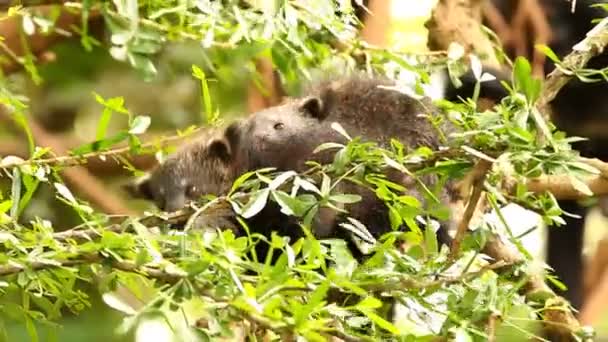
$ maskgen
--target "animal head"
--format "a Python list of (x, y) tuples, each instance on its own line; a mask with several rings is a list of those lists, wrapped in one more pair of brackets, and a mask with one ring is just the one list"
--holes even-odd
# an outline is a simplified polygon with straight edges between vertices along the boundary
[(236, 137), (231, 135), (228, 129), (223, 135), (203, 136), (187, 144), (148, 174), (124, 187), (132, 197), (153, 201), (159, 209), (166, 211), (175, 211), (182, 208), (189, 202), (197, 199), (206, 194), (212, 194), (221, 195), (226, 193), (234, 180)]
[(335, 132), (331, 129), (327, 120), (330, 114), (328, 102), (325, 98), (318, 96), (308, 96), (303, 98), (291, 99), (284, 104), (266, 109), (249, 115), (246, 119), (239, 123), (240, 141), (242, 146), (248, 149), (251, 162), (256, 168), (267, 167), (274, 167), (278, 169), (296, 169), (305, 162), (315, 148), (322, 143), (328, 141), (336, 141)]

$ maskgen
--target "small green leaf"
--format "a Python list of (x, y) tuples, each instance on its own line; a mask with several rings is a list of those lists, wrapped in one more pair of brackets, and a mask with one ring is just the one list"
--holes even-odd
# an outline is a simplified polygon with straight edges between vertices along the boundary
[(286, 171), (288, 172), (284, 172), (271, 181), (268, 186), (271, 190), (275, 190), (276, 189), (288, 180), (288, 179), (297, 175), (297, 173), (293, 171)]
[(200, 80), (201, 86), (201, 94), (202, 100), (204, 107), (204, 111), (205, 115), (203, 117), (203, 122), (209, 125), (212, 121), (213, 111), (209, 89), (205, 73), (202, 69), (195, 65), (192, 65), (193, 76)]
[(374, 312), (370, 310), (362, 310), (360, 311), (364, 314), (371, 320), (380, 327), (385, 330), (393, 334), (398, 335), (399, 331), (393, 324), (386, 320), (381, 317)]
[(101, 140), (105, 138), (107, 129), (111, 120), (112, 116), (112, 109), (106, 106), (102, 112), (98, 125), (97, 124), (96, 140)]
[(27, 332), (30, 338), (30, 341), (35, 342), (39, 341), (39, 339), (37, 331), (34, 323), (28, 314), (26, 313), (24, 318)]
[(331, 179), (325, 174), (323, 174), (323, 177), (321, 187), (321, 192), (323, 196), (325, 196), (329, 195), (330, 188), (331, 184)]
[(350, 204), (360, 202), (362, 198), (360, 195), (352, 194), (340, 194), (336, 195), (329, 196), (329, 200), (334, 202)]
[(265, 206), (267, 202), (270, 191), (269, 189), (264, 189), (258, 191), (251, 196), (253, 196), (250, 200), (241, 210), (241, 216), (245, 218), (250, 218), (254, 216), (260, 212)]
[(517, 90), (521, 91), (526, 97), (531, 104), (536, 101), (540, 93), (541, 88), (541, 84), (540, 80), (534, 78), (533, 76), (531, 67), (529, 63), (525, 58), (521, 57), (517, 57), (514, 64), (513, 75), (515, 85)]
[(337, 122), (332, 122), (332, 124), (330, 126), (332, 129), (336, 131), (342, 135), (348, 140), (352, 140), (352, 139), (341, 125)]
[(95, 141), (91, 143), (80, 146), (70, 151), (74, 155), (81, 155), (97, 151), (103, 151), (108, 149), (116, 144), (126, 140), (131, 136), (128, 132), (120, 132), (112, 137), (102, 140)]
[(421, 204), (419, 200), (415, 197), (407, 195), (403, 195), (398, 197), (399, 202), (400, 202), (408, 206), (415, 208), (420, 208), (421, 206)]
[(294, 185), (300, 186), (304, 190), (313, 192), (318, 194), (321, 195), (320, 191), (315, 185), (308, 181), (297, 176), (294, 182)]
[(542, 44), (536, 44), (535, 47), (538, 50), (544, 53), (552, 62), (557, 63), (555, 64), (560, 63), (560, 59), (559, 58), (553, 51), (549, 46)]
[(157, 72), (156, 68), (150, 58), (146, 55), (133, 52), (128, 52), (127, 55), (129, 61), (132, 66), (141, 73), (145, 80), (150, 80), (156, 76)]
[(315, 149), (313, 152), (313, 154), (315, 154), (323, 151), (328, 149), (339, 148), (343, 148), (344, 146), (343, 144), (333, 143), (334, 142), (330, 142), (328, 143), (324, 143), (315, 148)]
[(234, 182), (229, 194), (231, 194), (238, 188), (248, 179), (257, 172), (255, 171), (250, 171), (248, 172), (247, 172), (238, 177)]
[(573, 161), (568, 163), (568, 166), (579, 169), (591, 174), (596, 175), (598, 175), (602, 172), (596, 168), (586, 163), (582, 162)]
[(438, 250), (439, 250), (436, 232), (433, 229), (430, 225), (427, 225), (426, 229), (425, 230), (425, 241), (426, 249), (427, 253), (429, 253), (433, 255), (437, 254)]
[(318, 306), (322, 305), (330, 286), (328, 281), (324, 281), (315, 289), (308, 299), (306, 305), (296, 312), (294, 316), (296, 326), (300, 326), (308, 317), (311, 312)]
[(143, 134), (147, 130), (150, 125), (152, 119), (148, 116), (136, 116), (131, 124), (129, 128), (129, 133), (134, 135)]
[(588, 185), (576, 177), (571, 175), (569, 175), (568, 179), (569, 178), (570, 182), (575, 189), (581, 193), (587, 196), (592, 196), (594, 195)]
[(474, 340), (466, 330), (467, 329), (461, 328), (457, 328), (453, 330), (454, 336), (454, 341), (457, 342), (473, 342)]
[(10, 199), (0, 202), (0, 213), (5, 213), (11, 208), (12, 204), (12, 200)]
[(281, 212), (287, 215), (294, 216), (299, 216), (303, 215), (305, 211), (309, 206), (307, 206), (298, 199), (293, 197), (282, 191), (272, 191), (273, 199), (279, 204), (281, 208)]
[(102, 299), (108, 306), (125, 314), (130, 315), (137, 315), (137, 309), (132, 307), (122, 298), (116, 294), (112, 292), (107, 292), (102, 295)]
[(357, 304), (356, 304), (355, 308), (360, 310), (367, 309), (376, 309), (381, 307), (382, 306), (382, 302), (376, 298), (372, 296), (368, 296), (361, 301)]
[(13, 176), (11, 190), (12, 205), (10, 215), (13, 220), (16, 221), (18, 217), (19, 210), (19, 206), (21, 195), (22, 190), (21, 173), (19, 168), (13, 168)]

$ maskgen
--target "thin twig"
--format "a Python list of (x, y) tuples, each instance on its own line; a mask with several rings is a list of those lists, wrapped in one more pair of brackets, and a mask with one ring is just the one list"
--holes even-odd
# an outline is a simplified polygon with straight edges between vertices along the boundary
[(496, 340), (496, 330), (497, 324), (500, 318), (497, 314), (492, 313), (489, 316), (486, 331), (487, 329), (488, 341), (489, 342), (495, 342)]
[(400, 276), (394, 281), (386, 281), (382, 283), (359, 284), (360, 287), (368, 291), (379, 292), (401, 291), (405, 289), (412, 290), (428, 290), (449, 285), (458, 284), (473, 279), (478, 278), (486, 272), (492, 270), (496, 270), (512, 266), (519, 264), (520, 261), (510, 261), (498, 260), (497, 262), (482, 266), (478, 270), (471, 272), (467, 272), (455, 277), (444, 277), (436, 280), (428, 281), (423, 281), (404, 275)]
[(107, 258), (98, 253), (91, 253), (80, 255), (74, 258), (66, 260), (53, 260), (53, 263), (37, 261), (30, 262), (26, 265), (16, 265), (0, 266), (0, 277), (12, 275), (22, 272), (28, 269), (38, 271), (64, 267), (73, 267), (83, 265), (89, 265), (108, 262), (111, 267), (115, 269), (127, 272), (144, 274), (149, 277), (163, 281), (165, 283), (173, 283), (180, 279), (185, 277), (188, 273), (177, 273), (145, 266), (138, 266), (134, 263), (123, 261), (118, 261)]
[(492, 166), (491, 162), (484, 159), (480, 159), (471, 174), (472, 180), (471, 185), (472, 191), (464, 213), (462, 218), (458, 225), (457, 231), (451, 247), (451, 257), (455, 258), (459, 251), (461, 242), (465, 235), (468, 229), (469, 223), (476, 209), (483, 190), (483, 186), (487, 173)]
[[(0, 169), (10, 169), (23, 166), (30, 165), (76, 166), (86, 162), (87, 159), (95, 158), (104, 159), (104, 158), (128, 154), (131, 152), (132, 148), (128, 146), (102, 151), (96, 151), (87, 153), (80, 155), (66, 155), (54, 157), (29, 160), (13, 161), (2, 163), (0, 163)], [(171, 143), (185, 139), (190, 136), (174, 135), (172, 136), (163, 137), (156, 141), (142, 144), (140, 148), (144, 150), (161, 146), (165, 146)], [(199, 128), (191, 132), (194, 133), (199, 131), (203, 128)]]

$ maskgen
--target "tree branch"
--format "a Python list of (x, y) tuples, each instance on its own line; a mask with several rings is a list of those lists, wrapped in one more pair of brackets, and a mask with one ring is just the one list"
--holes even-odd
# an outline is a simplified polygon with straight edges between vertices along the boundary
[(547, 77), (540, 97), (537, 105), (540, 111), (547, 117), (547, 113), (551, 102), (557, 95), (562, 87), (564, 86), (575, 76), (574, 71), (585, 67), (591, 58), (602, 53), (608, 43), (608, 16), (602, 20), (592, 29), (587, 34), (585, 38), (574, 46), (572, 52), (565, 57), (562, 61)]
[[(77, 166), (86, 163), (88, 159), (98, 158), (99, 159), (104, 159), (108, 157), (121, 156), (127, 155), (132, 151), (130, 146), (121, 147), (102, 151), (96, 151), (87, 153), (80, 155), (67, 155), (65, 154), (60, 156), (31, 160), (13, 161), (2, 163), (0, 163), (0, 169), (9, 169), (29, 165), (35, 165), (64, 166), (62, 167)], [(173, 143), (179, 142), (191, 136), (174, 135), (160, 138), (156, 141), (142, 144), (140, 149), (145, 150), (152, 148), (165, 147)], [(192, 131), (192, 134), (199, 132), (201, 128)]]
[[(525, 281), (525, 285), (521, 288), (520, 292), (530, 300), (538, 300), (537, 294), (542, 293), (546, 294), (544, 302), (543, 321), (545, 331), (551, 337), (551, 340), (568, 341), (573, 340), (572, 336), (582, 328), (570, 309), (569, 303), (563, 298), (555, 294), (546, 284), (542, 275), (519, 272), (519, 278)], [(501, 237), (495, 234), (491, 234), (488, 239), (484, 248), (483, 252), (495, 260), (501, 260), (510, 264), (517, 264), (525, 261), (525, 259), (515, 248), (504, 243)]]
[(430, 50), (448, 50), (451, 43), (456, 42), (464, 46), (466, 52), (469, 53), (475, 51), (482, 59), (486, 65), (496, 66), (500, 65), (495, 55), (493, 45), (487, 38), (481, 27), (480, 23), (483, 1), (477, 0), (439, 0), (429, 20), (425, 23), (425, 27), (429, 30), (428, 46)]
[(486, 178), (487, 172), (492, 168), (492, 163), (484, 159), (480, 159), (470, 175), (472, 179), (471, 185), (472, 191), (462, 218), (458, 225), (456, 235), (452, 243), (451, 250), (451, 257), (455, 258), (459, 251), (461, 242), (469, 228), (469, 224), (477, 208), (478, 203), (483, 192), (483, 184)]
[[(458, 21), (457, 17), (479, 5), (478, 0), (440, 0), (438, 5), (427, 25), (429, 29), (429, 42), (442, 40), (442, 44), (429, 44), (429, 48), (445, 47), (455, 41), (474, 51), (482, 54), (487, 53), (489, 41), (485, 36), (475, 35), (475, 29), (471, 30), (470, 25), (454, 26), (452, 21)], [(543, 302), (545, 307), (543, 323), (545, 331), (552, 340), (573, 340), (573, 334), (580, 329), (580, 325), (571, 311), (566, 300), (558, 296), (546, 285), (542, 276), (536, 275), (529, 275), (520, 271), (520, 277), (527, 283), (520, 291), (530, 300), (536, 300), (533, 295), (540, 292), (548, 294)], [(489, 237), (483, 252), (496, 260), (502, 260), (508, 263), (515, 263), (526, 260), (519, 252), (502, 241), (500, 236), (494, 234)], [(546, 107), (555, 96), (560, 88), (568, 82), (558, 74), (551, 77), (543, 91), (540, 104)], [(580, 56), (575, 59), (586, 62), (591, 56), (584, 57)], [(445, 20), (437, 20), (441, 17)], [(475, 25), (480, 26), (479, 21)], [(490, 58), (490, 62), (496, 60)], [(465, 7), (464, 10), (458, 6)]]

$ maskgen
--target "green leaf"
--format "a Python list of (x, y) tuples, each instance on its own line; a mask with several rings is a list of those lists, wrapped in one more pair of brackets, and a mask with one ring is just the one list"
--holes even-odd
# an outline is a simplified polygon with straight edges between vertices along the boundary
[(313, 311), (316, 307), (322, 305), (330, 286), (328, 281), (324, 281), (315, 289), (309, 297), (307, 303), (297, 311), (294, 313), (294, 317), (296, 326), (299, 326), (308, 319), (308, 317)]
[(193, 76), (200, 80), (201, 86), (201, 94), (202, 100), (204, 107), (204, 111), (205, 115), (203, 117), (203, 123), (210, 124), (212, 120), (211, 119), (213, 116), (213, 111), (209, 89), (205, 73), (202, 69), (195, 65), (192, 65)]
[(407, 168), (401, 164), (390, 158), (385, 154), (383, 154), (383, 158), (385, 163), (389, 166), (405, 174), (410, 175), (412, 174), (407, 169)]
[(587, 184), (576, 177), (572, 175), (569, 175), (568, 179), (569, 178), (570, 182), (575, 189), (581, 193), (587, 196), (591, 196), (595, 195), (593, 193)]
[(70, 203), (74, 204), (78, 204), (75, 198), (72, 194), (70, 190), (64, 185), (60, 183), (54, 183), (54, 185), (58, 193), (65, 199)]
[(376, 298), (372, 296), (368, 296), (362, 300), (357, 304), (356, 304), (355, 308), (359, 310), (370, 309), (376, 309), (381, 307), (382, 306), (382, 302)]
[(308, 205), (297, 198), (295, 198), (286, 193), (282, 191), (272, 191), (273, 199), (278, 203), (281, 208), (281, 212), (287, 215), (301, 217), (311, 205)]
[(362, 310), (360, 311), (364, 314), (372, 321), (380, 327), (385, 330), (393, 334), (398, 335), (399, 331), (393, 324), (386, 320), (381, 317), (374, 312), (370, 310)]
[(152, 62), (150, 58), (145, 55), (132, 52), (128, 52), (127, 56), (130, 63), (134, 68), (140, 72), (144, 79), (148, 81), (152, 79), (156, 76), (157, 72), (156, 68)]
[(534, 134), (527, 130), (519, 126), (514, 126), (516, 127), (512, 127), (508, 130), (508, 134), (509, 134), (514, 137), (519, 139), (526, 143), (532, 143), (534, 140)]
[(20, 111), (18, 111), (13, 113), (13, 120), (22, 128), (26, 135), (28, 141), (29, 153), (33, 155), (35, 148), (35, 144), (33, 136), (25, 115)]
[(602, 172), (596, 168), (586, 163), (582, 162), (572, 161), (574, 162), (568, 162), (568, 166), (582, 170), (593, 175), (598, 175)]
[(23, 184), (25, 185), (26, 191), (23, 195), (20, 202), (18, 211), (20, 215), (27, 205), (31, 199), (36, 190), (37, 190), (40, 183), (37, 178), (31, 176), (23, 173)]
[(10, 199), (0, 202), (0, 213), (5, 213), (11, 208), (12, 204), (12, 200)]
[(467, 329), (461, 328), (457, 328), (453, 330), (454, 336), (454, 341), (457, 342), (473, 342), (474, 340), (466, 330)]
[(360, 202), (362, 198), (360, 195), (352, 194), (340, 194), (336, 195), (329, 196), (329, 200), (334, 202), (350, 204)]
[(35, 342), (39, 340), (38, 334), (34, 323), (30, 317), (26, 312), (25, 315), (24, 319), (25, 323), (25, 326), (28, 334), (30, 338), (30, 341)]
[(297, 173), (293, 171), (288, 171), (282, 173), (274, 179), (272, 180), (268, 186), (271, 190), (275, 190), (276, 189), (288, 180), (288, 179), (297, 175)]
[(313, 154), (315, 154), (323, 151), (329, 149), (339, 148), (343, 148), (345, 146), (342, 144), (335, 143), (331, 142), (327, 142), (329, 143), (324, 143), (320, 145), (314, 149)]
[(540, 94), (541, 86), (540, 80), (533, 78), (532, 70), (530, 64), (525, 58), (521, 57), (517, 57), (514, 64), (513, 75), (515, 85), (517, 90), (521, 91), (526, 97), (530, 103), (534, 103), (537, 99)]
[(13, 177), (11, 189), (12, 206), (10, 214), (11, 218), (16, 222), (18, 218), (20, 198), (21, 198), (21, 192), (22, 188), (21, 175), (19, 168), (13, 168)]
[(106, 150), (119, 143), (128, 139), (131, 135), (127, 132), (120, 132), (112, 137), (102, 140), (95, 141), (91, 143), (80, 146), (70, 151), (74, 155), (81, 155), (93, 152)]
[(321, 192), (315, 185), (308, 181), (299, 177), (295, 177), (297, 178), (294, 181), (294, 185), (300, 186), (304, 190), (313, 192), (318, 194), (321, 195)]
[(265, 206), (267, 202), (270, 191), (269, 189), (264, 189), (258, 191), (254, 193), (249, 201), (241, 210), (241, 216), (245, 218), (250, 218), (254, 216), (260, 212)]
[(329, 195), (331, 183), (331, 179), (325, 174), (323, 174), (323, 177), (321, 187), (321, 192), (324, 197)]
[(419, 200), (415, 197), (407, 195), (403, 195), (398, 197), (399, 202), (411, 207), (416, 208), (420, 208), (421, 206), (421, 204)]
[(250, 171), (248, 172), (247, 172), (238, 177), (233, 183), (232, 187), (229, 193), (229, 195), (231, 194), (238, 188), (248, 179), (253, 175), (256, 174), (256, 171)]
[(128, 133), (136, 135), (143, 134), (147, 130), (150, 125), (152, 119), (148, 116), (136, 116), (130, 125)]
[(96, 136), (95, 140), (101, 140), (105, 138), (107, 130), (108, 127), (112, 117), (112, 109), (109, 107), (105, 107), (103, 111), (102, 112), (99, 122), (97, 126)]
[(559, 58), (553, 51), (549, 46), (542, 44), (536, 44), (535, 47), (538, 50), (542, 52), (553, 62), (557, 64), (561, 62)]
[(376, 239), (362, 223), (355, 219), (351, 217), (347, 217), (347, 219), (350, 223), (343, 222), (339, 224), (340, 227), (347, 230), (351, 232), (359, 238), (368, 243), (372, 244), (376, 244)]
[(426, 249), (427, 253), (429, 253), (433, 255), (437, 254), (438, 250), (439, 250), (436, 232), (434, 231), (432, 227), (428, 226), (427, 226), (425, 230), (425, 241)]
[(340, 134), (343, 135), (346, 139), (350, 141), (352, 139), (344, 129), (338, 122), (331, 122), (333, 123), (329, 126), (334, 130), (336, 131)]

